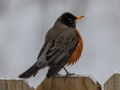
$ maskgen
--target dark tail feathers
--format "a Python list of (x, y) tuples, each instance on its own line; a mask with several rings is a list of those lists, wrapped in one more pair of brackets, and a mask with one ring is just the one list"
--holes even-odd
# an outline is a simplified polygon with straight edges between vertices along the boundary
[(41, 67), (37, 67), (35, 63), (33, 66), (32, 66), (26, 71), (20, 75), (19, 74), (19, 78), (30, 78), (32, 75), (34, 77), (37, 73), (40, 68)]

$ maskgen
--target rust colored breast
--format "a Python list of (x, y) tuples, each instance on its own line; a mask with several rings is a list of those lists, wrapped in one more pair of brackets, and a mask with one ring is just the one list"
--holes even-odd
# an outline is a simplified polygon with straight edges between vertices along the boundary
[(77, 45), (75, 50), (69, 59), (67, 63), (68, 67), (70, 65), (72, 65), (78, 61), (80, 56), (81, 56), (81, 55), (83, 48), (83, 41), (81, 36), (78, 30), (75, 28), (74, 30), (76, 31), (79, 37), (78, 40), (78, 45)]

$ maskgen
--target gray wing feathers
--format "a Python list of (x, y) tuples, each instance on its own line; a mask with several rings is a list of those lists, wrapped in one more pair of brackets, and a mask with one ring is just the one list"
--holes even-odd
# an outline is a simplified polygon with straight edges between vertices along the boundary
[(76, 42), (75, 40), (77, 37), (77, 35), (73, 29), (68, 30), (64, 31), (64, 33), (58, 36), (55, 41), (55, 46), (58, 48), (64, 49), (64, 50), (68, 49), (68, 50), (75, 46)]
[(58, 63), (54, 65), (54, 64), (50, 67), (46, 76), (48, 77), (46, 78), (50, 78), (51, 76), (54, 77), (64, 66), (67, 62), (67, 61), (69, 58), (69, 56), (66, 56), (62, 58)]
[(61, 60), (64, 56), (67, 56), (65, 55), (69, 52), (61, 50), (59, 51), (49, 59), (49, 62), (51, 62), (55, 64)]
[(50, 67), (48, 72), (47, 75), (48, 78), (52, 76), (52, 77), (56, 75), (64, 66), (67, 62), (71, 55), (75, 49), (78, 42), (78, 37), (76, 33), (73, 29), (68, 29), (70, 30), (66, 30), (55, 39), (53, 47), (50, 48), (52, 48), (51, 51), (48, 52), (46, 56), (50, 57), (48, 58), (49, 64)]
[(40, 57), (38, 58), (37, 63), (37, 67), (42, 67), (43, 68), (47, 66), (48, 66), (48, 61), (46, 59), (46, 54), (50, 47), (51, 47), (52, 43), (53, 42), (48, 42), (46, 47)]

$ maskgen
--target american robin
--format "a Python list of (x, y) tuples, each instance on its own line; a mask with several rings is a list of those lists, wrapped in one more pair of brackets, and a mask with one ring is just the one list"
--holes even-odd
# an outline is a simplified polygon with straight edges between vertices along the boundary
[(34, 77), (40, 69), (42, 69), (46, 67), (50, 67), (49, 68), (48, 72), (46, 76), (47, 78), (54, 77), (63, 67), (67, 73), (66, 76), (69, 74), (67, 70), (66, 70), (64, 66), (67, 65), (72, 65), (76, 62), (77, 62), (79, 58), (81, 55), (83, 48), (83, 43), (82, 38), (79, 32), (76, 28), (76, 21), (84, 17), (85, 16), (77, 16), (77, 17), (72, 14), (68, 12), (64, 13), (56, 20), (56, 21), (52, 28), (48, 31), (46, 35), (44, 44), (39, 54), (36, 62), (26, 71), (20, 75), (19, 74), (19, 78), (28, 78), (32, 76)]

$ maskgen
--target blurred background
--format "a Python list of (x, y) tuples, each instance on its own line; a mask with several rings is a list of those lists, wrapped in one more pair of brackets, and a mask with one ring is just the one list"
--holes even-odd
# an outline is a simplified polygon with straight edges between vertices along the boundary
[[(19, 73), (20, 74), (29, 68), (37, 59), (37, 57), (42, 46), (44, 42), (44, 38), (46, 33), (53, 25), (56, 20), (62, 13), (66, 12), (70, 12), (75, 15), (84, 15), (85, 17), (81, 19), (81, 20), (77, 22), (77, 27), (79, 30), (83, 38), (84, 42), (84, 47), (82, 55), (80, 59), (76, 64), (71, 67), (67, 67), (68, 71), (72, 73), (73, 72), (77, 74), (83, 74), (81, 75), (87, 74), (92, 76), (97, 80), (103, 85), (108, 78), (115, 72), (113, 71), (119, 71), (120, 69), (120, 4), (119, 6), (120, 1), (118, 0), (68, 0), (14, 0), (0, 0), (0, 77), (3, 78), (18, 78)], [(38, 72), (38, 74), (33, 78), (32, 76), (29, 80), (28, 78), (29, 83), (33, 85), (35, 88), (45, 77), (47, 72), (47, 68)], [(62, 69), (60, 73), (65, 74), (65, 71), (63, 70)]]

